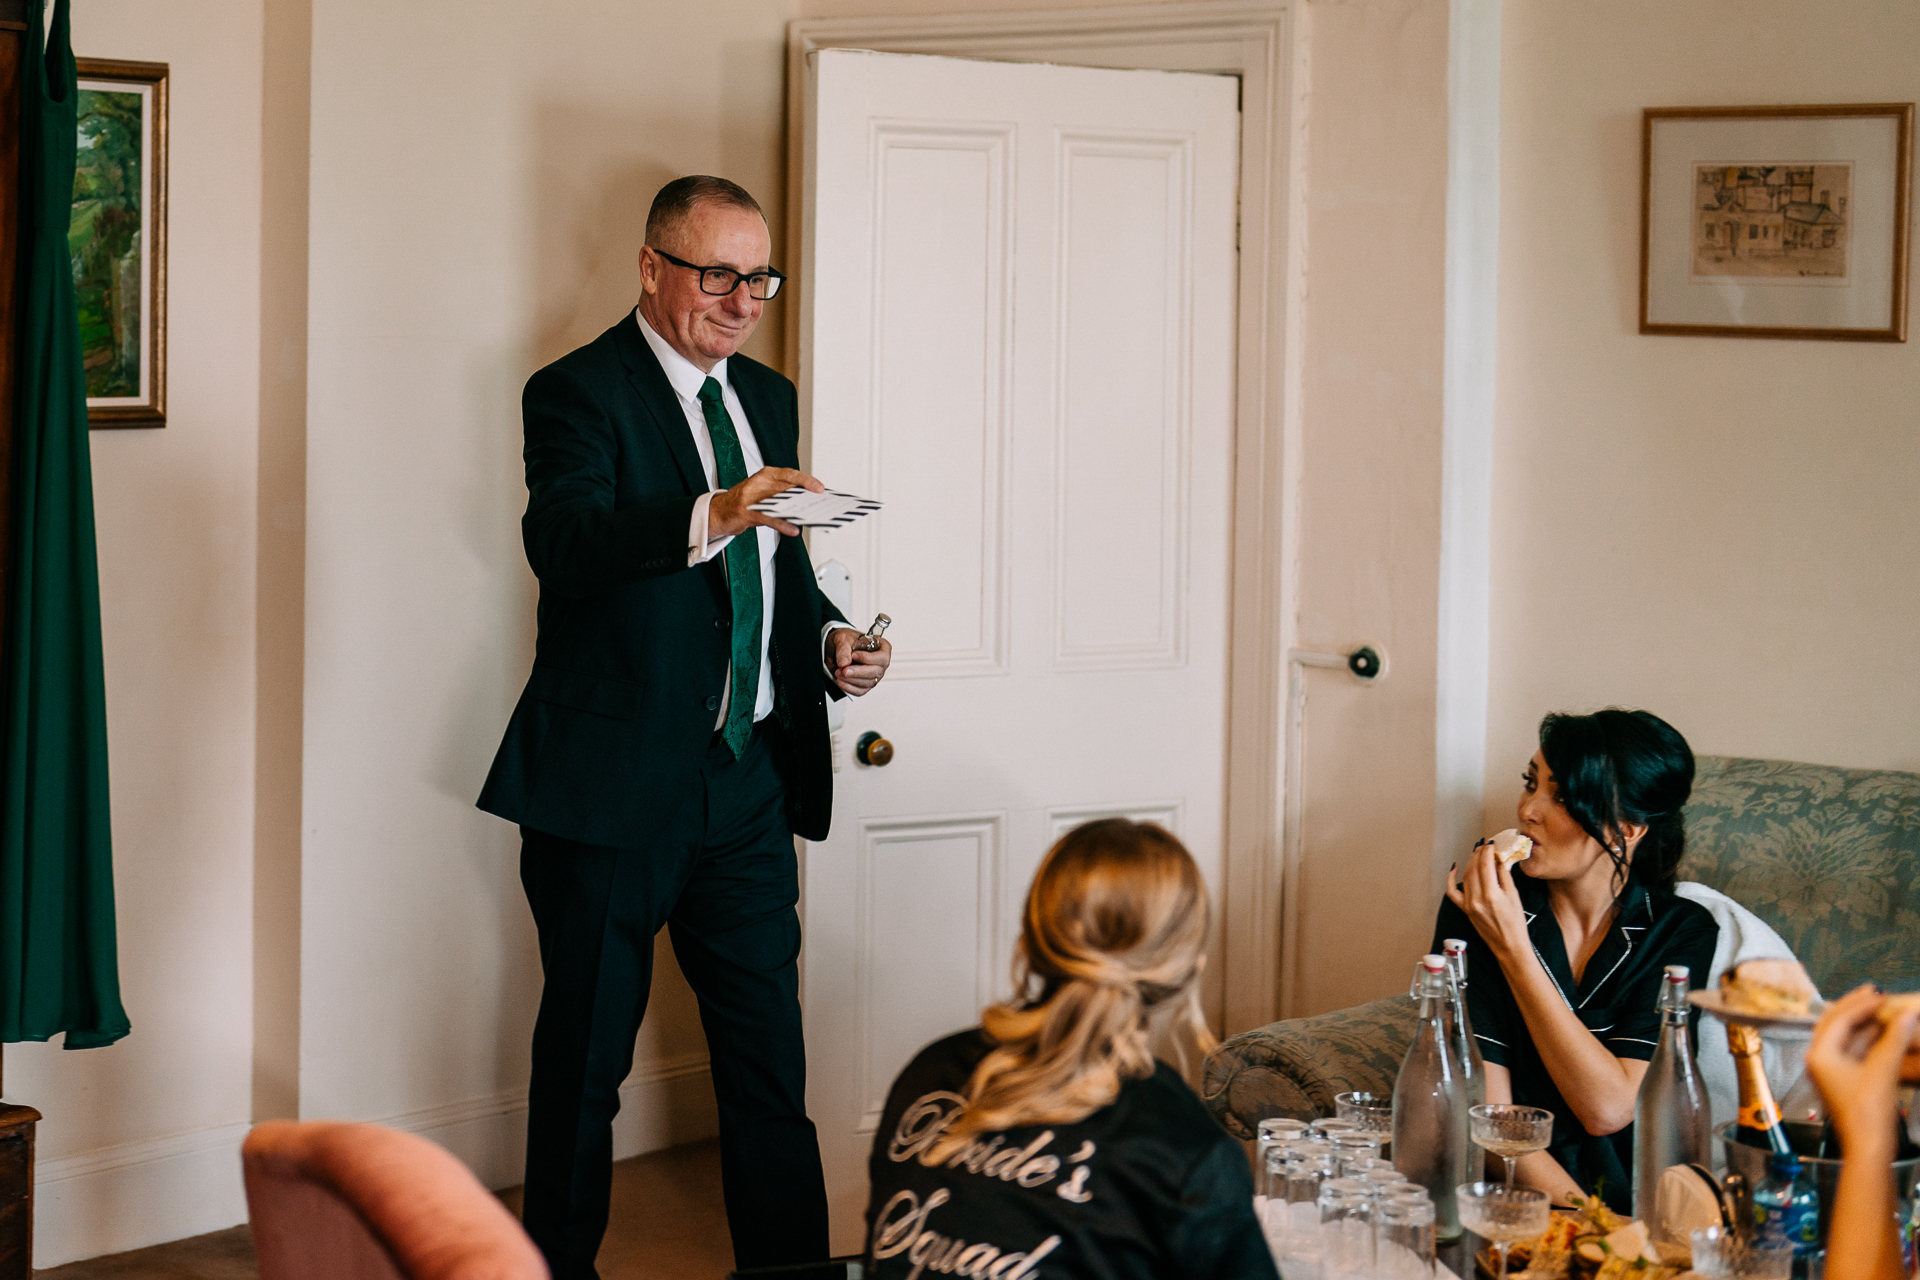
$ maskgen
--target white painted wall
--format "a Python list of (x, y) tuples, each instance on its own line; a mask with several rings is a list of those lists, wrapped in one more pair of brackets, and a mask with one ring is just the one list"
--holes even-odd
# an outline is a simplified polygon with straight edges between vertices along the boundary
[(1920, 10), (1902, 0), (1870, 0), (1809, 8), (1776, 0), (1627, 1), (1603, 6), (1508, 4), (1505, 15), (1502, 153), (1501, 303), (1493, 540), (1493, 638), (1486, 822), (1509, 825), (1518, 776), (1543, 711), (1617, 704), (1646, 707), (1673, 721), (1699, 751), (1920, 770), (1920, 596), (1920, 524), (1912, 516), (1920, 479), (1920, 346), (1637, 335), (1640, 110), (1654, 105), (1920, 101)]
[(1321, 649), (1372, 643), (1389, 657), (1388, 672), (1375, 686), (1361, 686), (1341, 670), (1309, 670), (1303, 741), (1302, 937), (1294, 1014), (1310, 1014), (1400, 991), (1430, 934), (1433, 905), (1430, 884), (1436, 809), (1436, 702), (1447, 218), (1448, 6), (1445, 0), (1356, 0), (1310, 5), (1310, 83), (1306, 111), (1307, 254), (1302, 415), (1304, 443), (1298, 549), (1301, 644)]
[(134, 1033), (113, 1047), (68, 1053), (52, 1045), (7, 1046), (6, 1096), (41, 1108), (36, 1244), (38, 1264), (229, 1225), (245, 1216), (235, 1151), (250, 1115), (255, 476), (257, 421), (261, 24), (260, 0), (85, 0), (74, 7), (74, 46), (81, 55), (167, 62), (171, 65), (169, 423), (165, 429), (91, 432), (100, 559), (122, 988)]
[[(397, 1118), (446, 1142), (495, 1183), (517, 1180), (528, 1043), (539, 986), (538, 960), (517, 874), (517, 833), (472, 804), (531, 659), (534, 589), (521, 549), (520, 387), (529, 372), (614, 324), (637, 296), (631, 270), (652, 192), (679, 172), (727, 172), (770, 200), (778, 193), (781, 7), (769, 3), (703, 11), (600, 0), (537, 10), (504, 1), (391, 5), (370, 0), (318, 0), (313, 19), (305, 730), (300, 1089), (301, 1114)], [(674, 1122), (627, 1135), (627, 1150), (711, 1132), (700, 1033), (663, 949), (667, 975), (638, 1052), (644, 1097), (673, 1104)], [(756, 342), (761, 353), (779, 349), (777, 332)]]

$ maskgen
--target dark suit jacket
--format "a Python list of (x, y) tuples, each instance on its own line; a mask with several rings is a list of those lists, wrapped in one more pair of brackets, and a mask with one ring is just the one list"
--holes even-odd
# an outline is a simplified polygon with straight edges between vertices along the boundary
[[(710, 744), (731, 649), (731, 604), (721, 556), (688, 568), (687, 535), (693, 503), (708, 488), (686, 417), (632, 313), (600, 337), (532, 375), (522, 395), (528, 501), (522, 540), (540, 588), (535, 662), (478, 802), (481, 809), (537, 830), (586, 843), (632, 848), (685, 798)], [(840, 696), (822, 668), (820, 628), (841, 615), (819, 592), (805, 547), (798, 537), (781, 539), (774, 561), (774, 616), (769, 652), (777, 715), (792, 749), (787, 800), (791, 827), (802, 838), (824, 838), (831, 813), (831, 770), (823, 695)], [(797, 396), (791, 381), (763, 365), (736, 354), (727, 369), (767, 465), (797, 468)]]

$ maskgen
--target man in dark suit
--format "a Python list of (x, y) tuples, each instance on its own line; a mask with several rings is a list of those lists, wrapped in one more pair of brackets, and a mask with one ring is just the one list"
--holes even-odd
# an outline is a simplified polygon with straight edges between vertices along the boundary
[(639, 259), (642, 295), (636, 311), (593, 342), (534, 374), (522, 395), (529, 502), (522, 537), (540, 588), (535, 662), (478, 804), (522, 827), (521, 877), (538, 930), (545, 984), (533, 1039), (524, 1222), (558, 1280), (591, 1277), (609, 1211), (611, 1123), (648, 999), (654, 934), (664, 925), (701, 1009), (719, 1112), (724, 1192), (738, 1267), (814, 1261), (828, 1257), (826, 1197), (815, 1130), (804, 1109), (805, 1069), (796, 964), (800, 943), (795, 837), (821, 839), (830, 823), (832, 777), (824, 698), (866, 693), (885, 674), (891, 647), (870, 650), (818, 590), (798, 529), (750, 507), (792, 486), (823, 487), (797, 468), (797, 392), (785, 377), (738, 353), (784, 277), (771, 268), (768, 225), (750, 194), (725, 179), (692, 176), (667, 184), (653, 202)]

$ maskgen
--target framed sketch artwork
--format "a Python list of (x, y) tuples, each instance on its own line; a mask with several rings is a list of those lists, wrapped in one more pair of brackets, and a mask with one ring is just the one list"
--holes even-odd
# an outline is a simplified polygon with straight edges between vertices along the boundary
[(78, 60), (78, 151), (69, 235), (86, 379), (89, 423), (93, 427), (156, 427), (166, 425), (166, 238), (168, 65), (82, 57)]
[(1913, 104), (1647, 109), (1643, 116), (1640, 333), (1905, 342), (1906, 338)]

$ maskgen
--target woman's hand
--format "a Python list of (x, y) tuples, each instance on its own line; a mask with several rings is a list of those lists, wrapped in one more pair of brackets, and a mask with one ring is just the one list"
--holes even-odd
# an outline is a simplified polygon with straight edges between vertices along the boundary
[[(1875, 1036), (1876, 1017), (1886, 998), (1866, 983), (1833, 1002), (1816, 1027), (1806, 1056), (1806, 1066), (1826, 1102), (1828, 1111), (1847, 1152), (1886, 1146), (1891, 1150), (1900, 1083), (1920, 1082), (1920, 1056), (1913, 1052), (1913, 1036), (1920, 1010), (1908, 1009), (1898, 1014)], [(1861, 1041), (1870, 1046), (1860, 1053)]]
[(1483, 840), (1476, 845), (1469, 858), (1460, 884), (1456, 885), (1450, 868), (1446, 890), (1448, 898), (1466, 914), (1483, 940), (1495, 951), (1496, 957), (1505, 969), (1513, 958), (1526, 954), (1531, 947), (1526, 918), (1509, 868), (1500, 861), (1491, 842)]
[[(1815, 1028), (1805, 1066), (1819, 1088), (1841, 1140), (1843, 1159), (1832, 1206), (1826, 1274), (1851, 1280), (1904, 1280), (1905, 1269), (1894, 1225), (1893, 1186), (1885, 1171), (1896, 1150), (1897, 1089), (1901, 1079), (1920, 1080), (1920, 1059), (1911, 1050), (1920, 1011), (1910, 1008), (1899, 1013), (1875, 1036), (1875, 1018), (1886, 998), (1866, 984), (1835, 1000)], [(1863, 1042), (1870, 1045), (1861, 1057), (1856, 1047)]]

